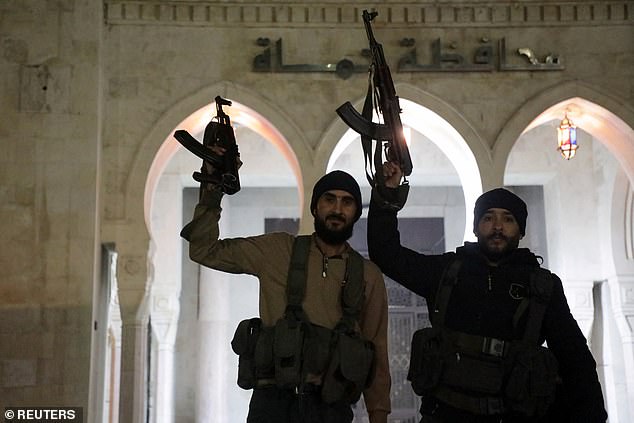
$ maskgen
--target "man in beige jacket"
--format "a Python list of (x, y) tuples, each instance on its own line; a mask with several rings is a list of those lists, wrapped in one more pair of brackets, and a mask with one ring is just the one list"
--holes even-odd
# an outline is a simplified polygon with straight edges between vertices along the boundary
[[(337, 332), (344, 317), (343, 295), (348, 281), (353, 256), (359, 256), (346, 241), (351, 237), (354, 224), (360, 217), (362, 206), (360, 189), (354, 178), (342, 171), (333, 171), (321, 178), (314, 187), (310, 206), (314, 219), (315, 231), (310, 238), (306, 264), (305, 288), (301, 308), (302, 315), (309, 324)], [(287, 318), (288, 274), (296, 236), (280, 232), (242, 238), (219, 239), (218, 223), (220, 218), (222, 193), (213, 186), (203, 184), (199, 203), (195, 208), (193, 220), (180, 233), (190, 244), (190, 259), (210, 268), (231, 273), (243, 273), (257, 276), (260, 286), (259, 308), (262, 328), (274, 328), (279, 321)], [(259, 373), (255, 382), (247, 419), (247, 423), (282, 423), (286, 422), (349, 423), (353, 417), (350, 400), (325, 401), (322, 386), (327, 368), (321, 373), (305, 375), (297, 386), (281, 386), (278, 375), (272, 374), (265, 378)], [(387, 353), (387, 296), (382, 274), (374, 264), (365, 259), (359, 259), (362, 264), (360, 305), (355, 325), (359, 338), (370, 342), (374, 351), (374, 362), (362, 393), (371, 423), (386, 423), (390, 408), (389, 392), (391, 383)]]

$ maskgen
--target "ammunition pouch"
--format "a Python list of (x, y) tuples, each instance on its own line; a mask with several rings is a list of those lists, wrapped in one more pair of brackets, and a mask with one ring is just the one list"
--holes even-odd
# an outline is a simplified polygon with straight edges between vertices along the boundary
[(255, 359), (256, 379), (262, 379), (273, 378), (274, 376), (275, 370), (273, 358), (274, 340), (274, 327), (265, 327), (263, 326), (260, 331), (260, 335), (255, 346)]
[(551, 351), (541, 346), (540, 331), (553, 284), (551, 273), (538, 267), (530, 273), (529, 289), (532, 295), (524, 299), (517, 309), (513, 318), (514, 325), (527, 310), (528, 315), (523, 337), (516, 340), (506, 340), (460, 332), (445, 327), (445, 315), (453, 287), (458, 283), (462, 259), (458, 256), (446, 268), (438, 288), (434, 309), (433, 328), (418, 329), (412, 340), (410, 366), (408, 377), (417, 395), (434, 398), (453, 407), (478, 415), (499, 415), (507, 412), (532, 417), (544, 417), (555, 398), (558, 375), (557, 360)]
[(441, 379), (444, 385), (453, 388), (475, 392), (479, 394), (496, 395), (501, 392), (504, 374), (501, 360), (497, 359), (489, 359), (458, 353), (449, 356), (445, 363), (444, 371)]
[(342, 401), (349, 403), (355, 403), (359, 398), (362, 392), (371, 384), (374, 374), (375, 353), (374, 345), (358, 336), (336, 332), (331, 359), (323, 379), (322, 392), (322, 398), (324, 402), (331, 403)]
[(240, 322), (236, 330), (233, 338), (231, 342), (232, 349), (239, 357), (237, 385), (244, 389), (252, 389), (256, 384), (257, 379), (256, 346), (260, 338), (260, 334), (262, 327), (261, 319), (257, 318), (245, 320)]
[(238, 386), (244, 389), (253, 389), (259, 379), (272, 379), (279, 388), (293, 390), (304, 383), (306, 375), (323, 375), (321, 395), (325, 403), (332, 403), (340, 401), (353, 403), (358, 400), (362, 392), (372, 381), (374, 373), (374, 345), (355, 334), (340, 333), (318, 325), (282, 318), (272, 327), (263, 327), (259, 318), (240, 321), (231, 344), (234, 352), (239, 355), (238, 376)]
[(410, 363), (407, 379), (411, 382), (414, 392), (418, 395), (422, 396), (427, 394), (439, 384), (445, 361), (445, 355), (440, 336), (440, 331), (432, 327), (416, 330), (413, 336), (411, 344)]
[(545, 415), (548, 409), (555, 399), (556, 391), (556, 386), (558, 382), (558, 363), (553, 353), (547, 348), (539, 346), (522, 350), (514, 354), (514, 361), (504, 391), (507, 407), (511, 410), (527, 415), (541, 416)]
[(302, 328), (302, 323), (298, 321), (291, 321), (283, 318), (278, 321), (275, 326), (274, 332), (273, 353), (276, 385), (281, 388), (286, 388), (291, 389), (297, 387), (302, 380), (302, 358), (304, 335)]
[(443, 331), (450, 353), (446, 356), (445, 365), (441, 380), (445, 386), (478, 393), (479, 395), (492, 396), (499, 395), (502, 390), (505, 372), (505, 365), (504, 348), (508, 343), (500, 339), (467, 334), (446, 329)]
[[(449, 331), (445, 333), (433, 328), (424, 328), (415, 332), (412, 342), (410, 365), (408, 377), (416, 394), (422, 396), (433, 396), (454, 407), (479, 415), (500, 414), (509, 410), (527, 416), (543, 416), (554, 401), (558, 372), (557, 361), (551, 351), (544, 347), (528, 345), (516, 340), (505, 350), (500, 340), (463, 334)], [(477, 349), (468, 347), (476, 345), (481, 346)]]
[(326, 371), (331, 355), (331, 346), (333, 335), (333, 331), (325, 327), (313, 324), (306, 324), (305, 327), (306, 330), (304, 339), (303, 354), (303, 374), (321, 375)]

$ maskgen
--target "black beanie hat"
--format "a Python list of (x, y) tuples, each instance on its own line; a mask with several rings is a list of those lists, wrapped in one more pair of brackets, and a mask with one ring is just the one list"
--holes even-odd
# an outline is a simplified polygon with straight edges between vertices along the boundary
[(362, 199), (359, 186), (355, 179), (349, 174), (340, 170), (335, 170), (321, 177), (314, 186), (310, 206), (311, 214), (313, 214), (319, 198), (326, 192), (330, 190), (342, 190), (347, 192), (353, 196), (355, 200), (357, 208), (354, 219), (354, 223), (358, 220), (362, 212)]
[(523, 200), (513, 193), (503, 188), (497, 188), (484, 193), (476, 200), (474, 211), (474, 232), (476, 231), (479, 221), (489, 208), (500, 208), (509, 210), (516, 220), (519, 226), (522, 237), (525, 235), (525, 231), (527, 216), (527, 209), (526, 204)]

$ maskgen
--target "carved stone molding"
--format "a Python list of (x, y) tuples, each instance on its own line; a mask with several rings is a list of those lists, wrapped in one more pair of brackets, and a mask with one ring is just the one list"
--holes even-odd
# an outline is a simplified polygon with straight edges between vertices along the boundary
[[(352, 24), (362, 25), (361, 12), (368, 6), (363, 4), (276, 2), (179, 1), (143, 0), (104, 0), (104, 16), (107, 25), (140, 25), (219, 26), (275, 27), (346, 27)], [(595, 0), (571, 2), (566, 1), (530, 2), (491, 1), (482, 3), (458, 2), (454, 3), (420, 2), (407, 2), (382, 4), (375, 8), (380, 13), (377, 22), (387, 23), (393, 27), (502, 27), (604, 25), (626, 25), (634, 22), (634, 1), (615, 1)]]
[(627, 192), (625, 202), (625, 243), (626, 257), (629, 261), (634, 259), (634, 192), (630, 186)]
[(622, 291), (621, 295), (622, 301), (622, 305), (627, 306), (631, 308), (634, 307), (634, 286), (631, 285), (621, 286)]

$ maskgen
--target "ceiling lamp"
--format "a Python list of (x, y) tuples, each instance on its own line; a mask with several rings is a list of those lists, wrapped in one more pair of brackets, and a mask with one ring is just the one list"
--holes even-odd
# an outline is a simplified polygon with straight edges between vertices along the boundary
[(557, 130), (558, 136), (558, 150), (564, 159), (569, 160), (574, 157), (577, 149), (576, 125), (569, 119), (566, 113)]

